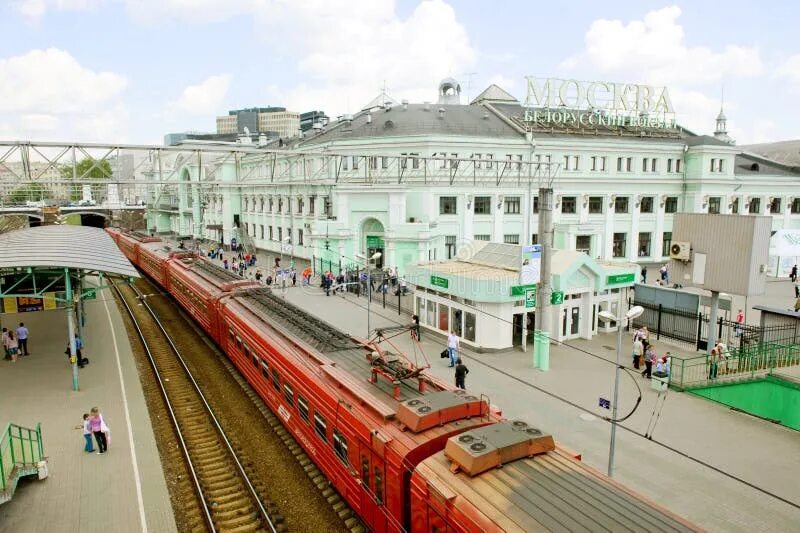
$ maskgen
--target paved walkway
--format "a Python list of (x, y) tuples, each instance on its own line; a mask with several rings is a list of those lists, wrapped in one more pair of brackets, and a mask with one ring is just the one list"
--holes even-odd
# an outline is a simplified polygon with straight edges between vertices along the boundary
[[(600, 419), (611, 412), (598, 407), (598, 397), (612, 399), (616, 335), (599, 335), (591, 341), (579, 340), (551, 347), (550, 372), (533, 370), (531, 353), (511, 351), (488, 354), (463, 353), (468, 368), (467, 389), (486, 394), (507, 416), (528, 419), (554, 435), (563, 444), (581, 453), (588, 464), (606, 472), (609, 448), (610, 424)], [(617, 433), (615, 478), (636, 490), (706, 528), (718, 531), (794, 531), (800, 523), (800, 510), (768, 496), (622, 428)], [(800, 434), (687, 394), (669, 392), (655, 427), (652, 439), (699, 459), (800, 505)], [(366, 299), (349, 296), (324, 296), (317, 288), (287, 288), (285, 298), (344, 330), (361, 338), (366, 335)], [(641, 434), (648, 433), (658, 394), (649, 388), (649, 382), (633, 372), (623, 375), (620, 388), (620, 416), (633, 410), (641, 388), (642, 402), (623, 426)], [(423, 348), (431, 364), (431, 373), (451, 381), (452, 371), (438, 355), (444, 342), (423, 331)], [(406, 314), (399, 318), (395, 310), (382, 309), (373, 301), (371, 327), (410, 322)], [(416, 356), (409, 335), (396, 339), (412, 358)], [(679, 355), (680, 349), (665, 348)]]
[[(71, 369), (64, 354), (67, 336), (65, 312), (60, 310), (2, 316), (3, 326), (24, 321), (30, 330), (30, 357), (21, 357), (16, 363), (0, 361), (0, 426), (10, 422), (30, 427), (42, 422), (43, 448), (49, 462), (50, 477), (43, 481), (28, 481), (21, 483), (13, 499), (0, 507), (0, 532), (132, 532), (136, 531), (169, 532), (176, 530), (165, 481), (138, 375), (121, 317), (110, 293), (106, 290), (98, 294), (98, 299), (86, 303), (87, 317), (83, 354), (90, 359), (90, 364), (80, 371), (80, 391), (72, 392)], [(93, 406), (99, 406), (112, 432), (112, 440), (107, 455), (84, 454), (82, 430), (73, 429), (82, 423), (82, 415)]]

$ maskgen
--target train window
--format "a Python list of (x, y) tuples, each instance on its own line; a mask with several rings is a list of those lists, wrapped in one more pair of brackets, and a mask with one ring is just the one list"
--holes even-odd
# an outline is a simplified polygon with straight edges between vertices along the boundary
[(265, 361), (261, 361), (261, 373), (264, 378), (269, 379), (270, 375), (269, 373), (269, 369), (267, 364)]
[(256, 354), (253, 354), (252, 357), (253, 366), (256, 368), (259, 368), (260, 359), (259, 358)]
[(290, 406), (294, 406), (294, 401), (293, 390), (290, 384), (286, 383), (284, 383), (283, 387), (284, 391), (284, 395), (286, 399)]
[(347, 441), (345, 438), (338, 430), (334, 429), (333, 432), (333, 447), (336, 454), (345, 465), (349, 464), (348, 456), (348, 452)]
[(370, 473), (369, 460), (367, 456), (362, 456), (361, 471), (361, 479), (363, 484), (367, 490), (369, 490), (370, 482)]
[(379, 505), (383, 503), (383, 493), (382, 472), (377, 466), (374, 470), (375, 486), (375, 493), (374, 491), (376, 501)]
[(281, 389), (280, 384), (280, 376), (278, 371), (274, 368), (273, 368), (271, 372), (272, 374), (272, 379), (273, 385), (276, 391), (280, 392)]
[(239, 349), (243, 348), (242, 347), (242, 342), (240, 337), (236, 336), (236, 344)]
[(235, 335), (233, 329), (229, 328), (229, 337), (231, 341), (234, 341), (235, 339)]
[(327, 442), (327, 427), (325, 418), (321, 415), (315, 411), (314, 416), (314, 427), (317, 434), (323, 441)]
[(308, 423), (309, 421), (309, 409), (308, 404), (306, 399), (299, 395), (297, 401), (298, 409), (301, 417)]

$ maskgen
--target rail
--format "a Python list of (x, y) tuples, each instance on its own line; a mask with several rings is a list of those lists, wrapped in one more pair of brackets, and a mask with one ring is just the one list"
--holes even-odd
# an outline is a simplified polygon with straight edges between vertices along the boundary
[(721, 381), (730, 381), (738, 379), (752, 379), (763, 374), (770, 373), (777, 368), (786, 367), (800, 364), (800, 344), (780, 344), (773, 341), (729, 350), (723, 360), (713, 361), (709, 354), (688, 358), (672, 357), (671, 365), (670, 385), (680, 390), (702, 386)]
[[(257, 505), (260, 513), (272, 533), (277, 533), (277, 529), (269, 515), (237, 456), (230, 442), (197, 383), (172, 339), (155, 313), (137, 289), (131, 286), (147, 311), (171, 348), (207, 412), (212, 422), (237, 468), (238, 472), (253, 500)], [(189, 468), (194, 486), (203, 509), (204, 516), (210, 530), (215, 533), (217, 529), (212, 517), (212, 511), (209, 503), (204, 496), (203, 488), (198, 478), (197, 469), (192, 459), (173, 406), (145, 335), (130, 306), (118, 286), (114, 284), (114, 288), (127, 311), (140, 338), (155, 375), (163, 398), (179, 440), (182, 452)]]
[(22, 470), (41, 461), (43, 457), (43, 449), (41, 429), (41, 424), (37, 424), (35, 429), (24, 427), (9, 422), (0, 437), (0, 494), (15, 485), (18, 471)]

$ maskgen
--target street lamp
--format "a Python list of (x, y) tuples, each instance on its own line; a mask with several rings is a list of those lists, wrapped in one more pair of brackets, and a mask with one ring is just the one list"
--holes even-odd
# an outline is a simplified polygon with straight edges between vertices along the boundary
[(615, 373), (614, 391), (612, 407), (611, 430), (610, 444), (608, 466), (608, 476), (612, 477), (614, 462), (615, 442), (617, 419), (617, 413), (618, 395), (620, 371), (620, 360), (622, 348), (622, 339), (623, 321), (626, 320), (630, 321), (639, 316), (644, 312), (644, 308), (640, 306), (634, 306), (625, 313), (621, 320), (608, 311), (599, 311), (598, 318), (604, 322), (617, 322), (617, 343)]
[(369, 339), (371, 329), (370, 326), (370, 317), (371, 313), (370, 309), (371, 299), (371, 280), (370, 263), (377, 260), (382, 256), (382, 252), (377, 252), (368, 259), (367, 264), (367, 289), (368, 293), (367, 295), (368, 299), (367, 308), (367, 339)]

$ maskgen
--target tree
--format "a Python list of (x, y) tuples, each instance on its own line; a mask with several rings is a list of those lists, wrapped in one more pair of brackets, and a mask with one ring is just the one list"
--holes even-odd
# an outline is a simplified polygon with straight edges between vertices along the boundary
[(43, 185), (39, 183), (31, 183), (16, 189), (10, 193), (7, 199), (8, 202), (14, 204), (24, 204), (28, 201), (36, 201), (49, 200), (51, 197), (51, 191)]
[(76, 162), (74, 174), (72, 165), (63, 165), (61, 168), (62, 177), (66, 180), (78, 180), (75, 184), (69, 186), (69, 197), (71, 201), (75, 201), (80, 200), (83, 196), (83, 185), (89, 183), (93, 180), (109, 179), (112, 175), (112, 168), (110, 162), (107, 160), (98, 161), (91, 157), (88, 157)]

